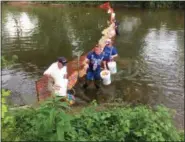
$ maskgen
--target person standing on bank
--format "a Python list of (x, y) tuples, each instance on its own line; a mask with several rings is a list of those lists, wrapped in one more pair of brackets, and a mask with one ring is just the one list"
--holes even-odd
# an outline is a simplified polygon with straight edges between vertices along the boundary
[(97, 45), (95, 46), (93, 51), (89, 53), (88, 54), (85, 61), (85, 68), (87, 68), (86, 81), (84, 85), (82, 86), (86, 89), (88, 86), (90, 82), (90, 81), (94, 81), (95, 86), (98, 90), (100, 87), (100, 83), (101, 79), (100, 74), (101, 70), (101, 66), (104, 61), (104, 55), (102, 50), (99, 45)]
[(105, 46), (103, 51), (104, 53), (104, 62), (105, 60), (104, 64), (104, 68), (107, 69), (107, 63), (111, 61), (115, 60), (115, 59), (118, 55), (117, 49), (112, 45), (112, 43), (111, 39), (107, 39), (106, 42), (106, 46)]

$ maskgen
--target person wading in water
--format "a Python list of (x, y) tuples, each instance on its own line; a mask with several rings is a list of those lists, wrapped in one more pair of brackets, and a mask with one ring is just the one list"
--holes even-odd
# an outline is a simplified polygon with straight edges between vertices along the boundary
[(86, 89), (91, 81), (94, 81), (95, 86), (98, 90), (100, 87), (100, 83), (101, 79), (100, 74), (101, 70), (101, 66), (104, 61), (104, 55), (102, 50), (99, 45), (97, 45), (93, 48), (95, 49), (87, 55), (85, 62), (85, 68), (87, 68), (86, 81), (84, 85), (82, 86)]
[(111, 39), (107, 39), (106, 42), (106, 46), (105, 46), (103, 51), (104, 53), (104, 62), (105, 60), (104, 64), (104, 68), (107, 69), (107, 63), (111, 61), (115, 60), (115, 59), (118, 55), (117, 49), (112, 45), (112, 43)]

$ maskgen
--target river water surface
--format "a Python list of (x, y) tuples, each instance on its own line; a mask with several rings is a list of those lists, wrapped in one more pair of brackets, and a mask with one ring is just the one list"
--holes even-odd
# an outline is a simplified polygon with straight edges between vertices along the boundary
[[(102, 88), (102, 94), (97, 94), (94, 88), (88, 89), (88, 93), (84, 92), (86, 96), (92, 99), (96, 99), (100, 102), (110, 102), (117, 98), (121, 99), (126, 102), (148, 104), (152, 106), (162, 104), (177, 111), (175, 119), (178, 126), (182, 128), (184, 125), (184, 12), (180, 10), (150, 10), (115, 8), (116, 13), (116, 17), (120, 23), (119, 29), (120, 31), (120, 36), (116, 37), (115, 44), (120, 56), (118, 64), (118, 68), (123, 71), (129, 72), (128, 67), (124, 67), (124, 62), (138, 64), (131, 69), (137, 70), (137, 74), (131, 78), (123, 78), (125, 74), (121, 73), (113, 77), (112, 85)], [(71, 8), (33, 7), (24, 7), (2, 6), (2, 54), (9, 60), (13, 54), (18, 56), (18, 61), (10, 68), (6, 68), (2, 70), (2, 87), (12, 91), (11, 103), (16, 104), (34, 104), (36, 101), (35, 81), (41, 78), (43, 72), (51, 63), (55, 61), (58, 56), (65, 56), (69, 61), (76, 57), (76, 53), (79, 51), (87, 52), (96, 44), (101, 37), (101, 32), (107, 25), (107, 21), (109, 17), (104, 10), (95, 8), (83, 8), (75, 7)]]

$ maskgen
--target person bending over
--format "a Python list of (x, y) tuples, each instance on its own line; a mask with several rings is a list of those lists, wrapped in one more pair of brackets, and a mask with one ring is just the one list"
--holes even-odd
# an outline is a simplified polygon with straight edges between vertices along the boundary
[(58, 61), (54, 63), (44, 72), (44, 75), (48, 77), (48, 78), (53, 80), (54, 82), (54, 84), (52, 84), (52, 91), (54, 94), (54, 96), (61, 97), (61, 100), (66, 99), (67, 99), (67, 100), (71, 105), (75, 103), (75, 97), (67, 91), (68, 82), (67, 75), (67, 68), (66, 63), (67, 65), (67, 61), (64, 57), (60, 57), (56, 60)]
[(67, 61), (64, 57), (59, 57), (57, 60), (57, 62), (55, 62), (52, 64), (50, 66), (44, 73), (44, 75), (50, 78), (51, 79), (53, 79), (54, 83), (52, 87), (55, 95), (58, 96), (66, 96), (67, 94), (67, 86), (68, 82), (67, 77), (67, 69), (66, 65)]

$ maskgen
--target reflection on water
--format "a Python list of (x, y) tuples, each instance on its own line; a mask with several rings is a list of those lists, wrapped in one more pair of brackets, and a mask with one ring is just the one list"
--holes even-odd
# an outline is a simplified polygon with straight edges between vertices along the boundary
[(135, 29), (133, 28), (137, 28), (141, 23), (140, 19), (135, 17), (124, 17), (122, 20), (120, 27), (122, 31), (127, 32), (131, 32)]
[[(182, 71), (184, 64), (183, 62), (179, 61), (180, 54), (184, 54), (178, 48), (179, 44), (178, 43), (178, 38), (183, 38), (180, 36), (178, 36), (178, 32), (174, 31), (169, 31), (164, 27), (166, 26), (162, 26), (160, 30), (153, 29), (149, 30), (144, 40), (145, 44), (144, 48), (143, 46), (143, 51), (142, 56), (147, 63), (147, 69), (148, 71), (152, 76), (154, 73), (153, 80), (157, 82), (162, 81), (166, 81), (161, 78), (166, 78), (170, 84), (169, 80), (170, 81), (171, 81), (178, 84), (178, 83), (183, 84), (183, 76)], [(173, 84), (174, 88), (175, 87), (174, 85), (176, 84)]]
[[(120, 57), (118, 64), (119, 74), (112, 77), (112, 84), (109, 86), (102, 86), (102, 90), (96, 91), (93, 86), (84, 91), (78, 83), (76, 92), (79, 97), (87, 102), (93, 99), (97, 99), (99, 103), (112, 102), (116, 99), (121, 99), (126, 102), (148, 104), (152, 105), (163, 104), (169, 107), (177, 110), (176, 120), (178, 121), (179, 125), (183, 126), (184, 104), (183, 100), (184, 96), (184, 29), (183, 11), (165, 10), (152, 11), (135, 9), (130, 10), (122, 9), (117, 9), (116, 14), (117, 18), (120, 23), (120, 36), (116, 37), (115, 44), (118, 50)], [(98, 41), (101, 37), (101, 31), (106, 27), (108, 16), (105, 12), (100, 9), (92, 8), (48, 8), (44, 7), (36, 8), (15, 8), (3, 6), (2, 23), (2, 52), (6, 57), (10, 57), (15, 54), (19, 57), (19, 62), (10, 69), (3, 69), (2, 74), (2, 86), (11, 90), (13, 94), (12, 101), (16, 103), (30, 104), (36, 102), (35, 81), (39, 79), (44, 71), (51, 63), (55, 61), (58, 56), (65, 56), (68, 60), (72, 60), (79, 53), (89, 51)], [(132, 62), (138, 66), (131, 66), (132, 71), (129, 71), (129, 66)], [(133, 73), (137, 71), (135, 75), (130, 75), (129, 72)]]
[(80, 50), (80, 47), (81, 43), (80, 45), (81, 40), (79, 38), (81, 37), (78, 37), (78, 35), (74, 28), (72, 24), (72, 22), (70, 18), (68, 13), (66, 11), (65, 13), (65, 21), (67, 22), (64, 22), (64, 26), (67, 31), (67, 36), (70, 42), (72, 47), (73, 47), (72, 54), (73, 56), (77, 56), (76, 55), (75, 53)]
[(9, 70), (5, 69), (2, 71), (2, 82), (3, 86), (8, 86), (4, 88), (6, 88), (10, 89), (12, 92), (12, 96), (11, 94), (10, 99), (14, 102), (11, 102), (11, 103), (23, 105), (28, 104), (34, 104), (37, 96), (32, 94), (36, 94), (35, 87), (35, 83), (36, 79), (29, 77), (27, 76), (29, 75), (22, 71), (13, 70)]
[(5, 27), (4, 27), (6, 31), (6, 33), (7, 33), (9, 37), (13, 37), (20, 36), (20, 37), (31, 36), (32, 33), (34, 29), (37, 25), (38, 24), (38, 20), (37, 17), (31, 17), (31, 20), (29, 16), (26, 12), (23, 12), (18, 15), (15, 15), (11, 13), (7, 13), (6, 16), (6, 22), (4, 23)]

